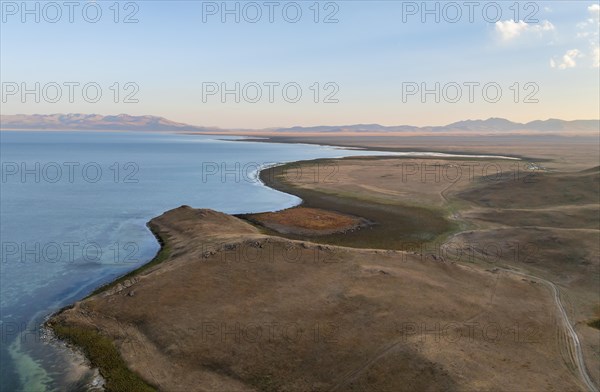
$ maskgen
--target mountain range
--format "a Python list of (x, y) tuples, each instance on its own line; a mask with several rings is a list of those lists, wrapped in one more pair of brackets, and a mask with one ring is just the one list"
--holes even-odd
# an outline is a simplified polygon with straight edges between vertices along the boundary
[(531, 131), (555, 133), (554, 132), (600, 132), (600, 120), (580, 120), (568, 121), (556, 119), (538, 120), (526, 123), (520, 123), (501, 118), (490, 118), (486, 120), (469, 120), (461, 121), (442, 126), (430, 126), (420, 127), (407, 125), (393, 126), (384, 126), (377, 124), (363, 124), (340, 126), (296, 127), (276, 129), (280, 132), (325, 132), (329, 133), (342, 132), (446, 132), (450, 131), (483, 132), (487, 133), (492, 132)]
[(292, 133), (439, 133), (447, 132), (474, 133), (501, 133), (521, 132), (577, 134), (584, 133), (598, 134), (600, 130), (600, 120), (579, 120), (567, 121), (558, 119), (538, 120), (525, 123), (520, 123), (501, 118), (490, 118), (486, 120), (465, 120), (442, 126), (430, 126), (420, 127), (407, 125), (391, 126), (385, 126), (377, 124), (361, 124), (337, 126), (325, 126), (278, 128), (263, 130), (240, 129), (230, 130), (212, 127), (195, 126), (171, 121), (162, 117), (152, 116), (133, 116), (125, 114), (104, 116), (96, 114), (60, 114), (42, 115), (0, 115), (0, 129), (25, 130), (112, 130), (135, 131), (169, 131), (212, 133), (258, 133), (262, 132), (287, 134)]
[(24, 115), (21, 114), (17, 115), (4, 115), (0, 116), (0, 129), (27, 130), (111, 130), (134, 131), (181, 131), (204, 132), (218, 132), (223, 131), (216, 128), (198, 127), (172, 121), (161, 117), (151, 116), (133, 116), (125, 114), (104, 116), (96, 114), (76, 114)]

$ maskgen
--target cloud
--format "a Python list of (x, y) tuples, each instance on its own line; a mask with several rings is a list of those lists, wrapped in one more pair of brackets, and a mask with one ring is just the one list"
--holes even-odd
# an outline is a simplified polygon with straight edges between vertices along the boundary
[(571, 49), (564, 54), (560, 60), (556, 61), (553, 59), (550, 60), (550, 66), (553, 68), (557, 68), (562, 70), (576, 67), (577, 64), (575, 60), (578, 58), (583, 57), (583, 54), (577, 49)]
[(594, 20), (599, 21), (600, 21), (600, 5), (598, 4), (593, 4), (587, 8), (588, 11), (591, 15)]
[(500, 34), (501, 38), (505, 41), (507, 41), (517, 37), (523, 33), (527, 28), (527, 24), (522, 21), (516, 22), (513, 20), (508, 20), (506, 21), (497, 21), (495, 25), (496, 32)]
[(542, 21), (540, 24), (535, 24), (525, 23), (524, 21), (520, 20), (516, 22), (512, 19), (508, 20), (495, 22), (495, 31), (500, 36), (501, 40), (506, 42), (511, 41), (527, 33), (536, 33), (540, 35), (544, 32), (555, 30), (555, 26), (547, 20)]
[(592, 18), (591, 22), (592, 26), (593, 33), (588, 34), (587, 36), (590, 37), (591, 54), (592, 60), (592, 67), (596, 68), (600, 68), (600, 45), (599, 41), (600, 36), (599, 32), (600, 24), (600, 4), (593, 4), (587, 8), (588, 11)]
[[(577, 27), (582, 30), (591, 29), (591, 33), (591, 34), (597, 33), (598, 26), (600, 25), (600, 4), (594, 4), (586, 8), (589, 14), (589, 18), (577, 24)], [(590, 32), (587, 32), (589, 36)]]
[(569, 50), (558, 60), (554, 58), (550, 60), (550, 64), (551, 68), (555, 68), (563, 70), (569, 68), (573, 68), (577, 66), (576, 58), (585, 57), (591, 59), (591, 63), (587, 61), (588, 67), (600, 68), (599, 28), (600, 28), (600, 4), (594, 4), (587, 7), (588, 14), (588, 18), (576, 25), (579, 30), (576, 35), (576, 39), (584, 39), (588, 41), (588, 48), (585, 52), (585, 56), (579, 49), (573, 49)]

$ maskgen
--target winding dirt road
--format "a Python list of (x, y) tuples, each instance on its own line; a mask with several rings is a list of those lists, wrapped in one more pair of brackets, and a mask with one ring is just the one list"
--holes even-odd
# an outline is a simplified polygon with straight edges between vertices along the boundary
[(552, 282), (542, 278), (517, 271), (503, 268), (498, 268), (501, 270), (531, 279), (534, 279), (543, 283), (551, 289), (563, 324), (568, 335), (569, 335), (571, 344), (568, 351), (569, 352), (569, 356), (575, 368), (577, 369), (581, 379), (587, 387), (590, 392), (600, 392), (590, 377), (585, 364), (580, 342), (578, 336), (571, 323), (560, 299), (560, 292), (557, 286)]
[[(579, 338), (570, 321), (562, 303), (560, 297), (560, 292), (557, 286), (552, 282), (537, 276), (532, 275), (514, 270), (502, 268), (497, 269), (539, 281), (549, 287), (553, 293), (554, 299), (565, 330), (570, 339), (563, 341), (570, 346), (566, 349), (572, 364), (577, 370), (581, 379), (590, 392), (600, 392), (589, 375), (583, 355)], [(450, 190), (455, 183), (452, 183), (439, 193), (445, 202), (449, 202), (446, 192)], [(457, 220), (460, 219), (460, 214), (456, 211), (453, 215), (453, 219)], [(450, 237), (449, 241), (460, 232)]]

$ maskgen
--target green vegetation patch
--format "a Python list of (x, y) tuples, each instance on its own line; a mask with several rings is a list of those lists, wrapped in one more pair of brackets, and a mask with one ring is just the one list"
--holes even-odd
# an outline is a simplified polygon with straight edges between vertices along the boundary
[(600, 318), (592, 320), (587, 323), (589, 326), (600, 330)]
[(138, 375), (129, 369), (112, 342), (109, 338), (90, 328), (78, 327), (73, 327), (61, 325), (51, 325), (57, 337), (70, 343), (80, 348), (93, 366), (98, 368), (106, 382), (105, 387), (108, 392), (135, 391), (145, 392), (156, 391), (156, 389), (149, 385)]
[(260, 391), (265, 392), (276, 392), (281, 390), (281, 385), (277, 381), (273, 379), (271, 375), (258, 375), (253, 377), (249, 381), (249, 383)]

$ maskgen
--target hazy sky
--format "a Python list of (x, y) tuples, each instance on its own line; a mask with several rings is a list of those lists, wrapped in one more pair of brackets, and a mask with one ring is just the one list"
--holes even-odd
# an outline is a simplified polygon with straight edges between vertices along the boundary
[[(586, 119), (599, 118), (599, 5), (593, 1), (543, 2), (465, 2), (340, 1), (254, 2), (151, 1), (121, 2), (108, 1), (63, 3), (29, 2), (25, 11), (21, 2), (1, 1), (0, 74), (2, 82), (2, 114), (47, 113), (152, 114), (191, 124), (232, 128), (261, 128), (278, 126), (369, 123), (389, 125), (439, 125), (470, 118), (504, 117), (517, 121), (552, 118)], [(34, 91), (23, 96), (23, 88)], [(99, 87), (102, 97), (95, 97)]]

